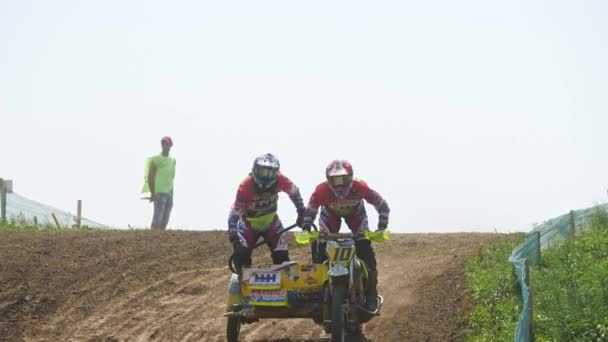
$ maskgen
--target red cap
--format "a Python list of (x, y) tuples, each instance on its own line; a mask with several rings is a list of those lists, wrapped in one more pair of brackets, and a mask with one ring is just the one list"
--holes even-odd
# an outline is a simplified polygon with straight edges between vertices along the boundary
[(161, 144), (162, 142), (166, 142), (169, 143), (172, 147), (173, 143), (171, 137), (167, 136), (163, 137), (161, 140)]

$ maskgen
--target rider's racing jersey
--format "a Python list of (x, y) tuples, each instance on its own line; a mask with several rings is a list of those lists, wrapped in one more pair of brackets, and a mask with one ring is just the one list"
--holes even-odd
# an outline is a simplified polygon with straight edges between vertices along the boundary
[(287, 177), (278, 172), (276, 183), (270, 188), (260, 192), (256, 189), (256, 185), (252, 176), (248, 176), (240, 185), (237, 192), (236, 199), (231, 209), (228, 220), (228, 225), (229, 229), (236, 229), (238, 221), (243, 215), (247, 218), (256, 218), (276, 213), (277, 209), (278, 193), (283, 192), (287, 193), (299, 213), (304, 213), (304, 205), (298, 187), (294, 184)]
[(338, 198), (331, 189), (328, 183), (324, 182), (318, 185), (310, 198), (305, 222), (313, 222), (318, 212), (319, 207), (324, 206), (330, 212), (339, 217), (349, 218), (354, 213), (357, 207), (363, 205), (363, 199), (375, 207), (381, 220), (388, 222), (390, 210), (387, 203), (378, 192), (372, 189), (362, 180), (356, 179), (352, 181), (352, 186), (347, 196), (343, 199)]

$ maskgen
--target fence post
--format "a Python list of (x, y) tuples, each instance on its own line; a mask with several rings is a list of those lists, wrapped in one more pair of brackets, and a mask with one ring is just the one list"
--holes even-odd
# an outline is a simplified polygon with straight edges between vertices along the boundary
[(529, 313), (529, 327), (528, 325), (530, 341), (535, 341), (534, 317), (534, 291), (531, 285), (530, 276), (530, 271), (529, 260), (527, 257), (525, 260), (525, 272), (526, 284), (529, 290), (529, 309), (528, 307)]
[(77, 203), (77, 216), (76, 225), (79, 230), (81, 228), (82, 210), (82, 200), (78, 200)]
[(576, 220), (575, 213), (572, 209), (570, 212), (570, 219), (571, 231), (572, 235), (575, 235), (576, 233), (576, 223), (575, 218)]
[(55, 223), (57, 228), (59, 229), (63, 229), (62, 228), (55, 214), (56, 213), (51, 213), (51, 215)]
[(536, 249), (536, 259), (537, 265), (540, 265), (541, 261), (541, 235), (540, 231), (536, 231), (538, 232), (535, 232), (537, 248)]
[(0, 219), (2, 224), (6, 224), (6, 200), (7, 198), (6, 193), (6, 189), (4, 185), (4, 179), (0, 177)]

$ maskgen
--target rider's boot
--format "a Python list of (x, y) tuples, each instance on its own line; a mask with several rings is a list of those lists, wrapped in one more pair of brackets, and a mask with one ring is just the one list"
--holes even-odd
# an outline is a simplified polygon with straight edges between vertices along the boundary
[(377, 276), (378, 275), (377, 270), (369, 271), (368, 287), (366, 295), (366, 304), (365, 306), (367, 310), (371, 312), (375, 312), (378, 308), (378, 298), (377, 285), (378, 281)]

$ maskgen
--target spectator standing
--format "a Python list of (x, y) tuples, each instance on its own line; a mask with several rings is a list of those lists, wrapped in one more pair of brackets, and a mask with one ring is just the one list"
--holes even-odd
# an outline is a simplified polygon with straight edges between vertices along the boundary
[(168, 135), (161, 139), (162, 152), (158, 155), (148, 158), (146, 166), (146, 178), (142, 192), (150, 192), (149, 200), (154, 203), (154, 211), (151, 225), (151, 229), (156, 230), (165, 230), (168, 224), (173, 204), (173, 196), (176, 162), (175, 158), (170, 155), (170, 151), (173, 145), (173, 141)]

